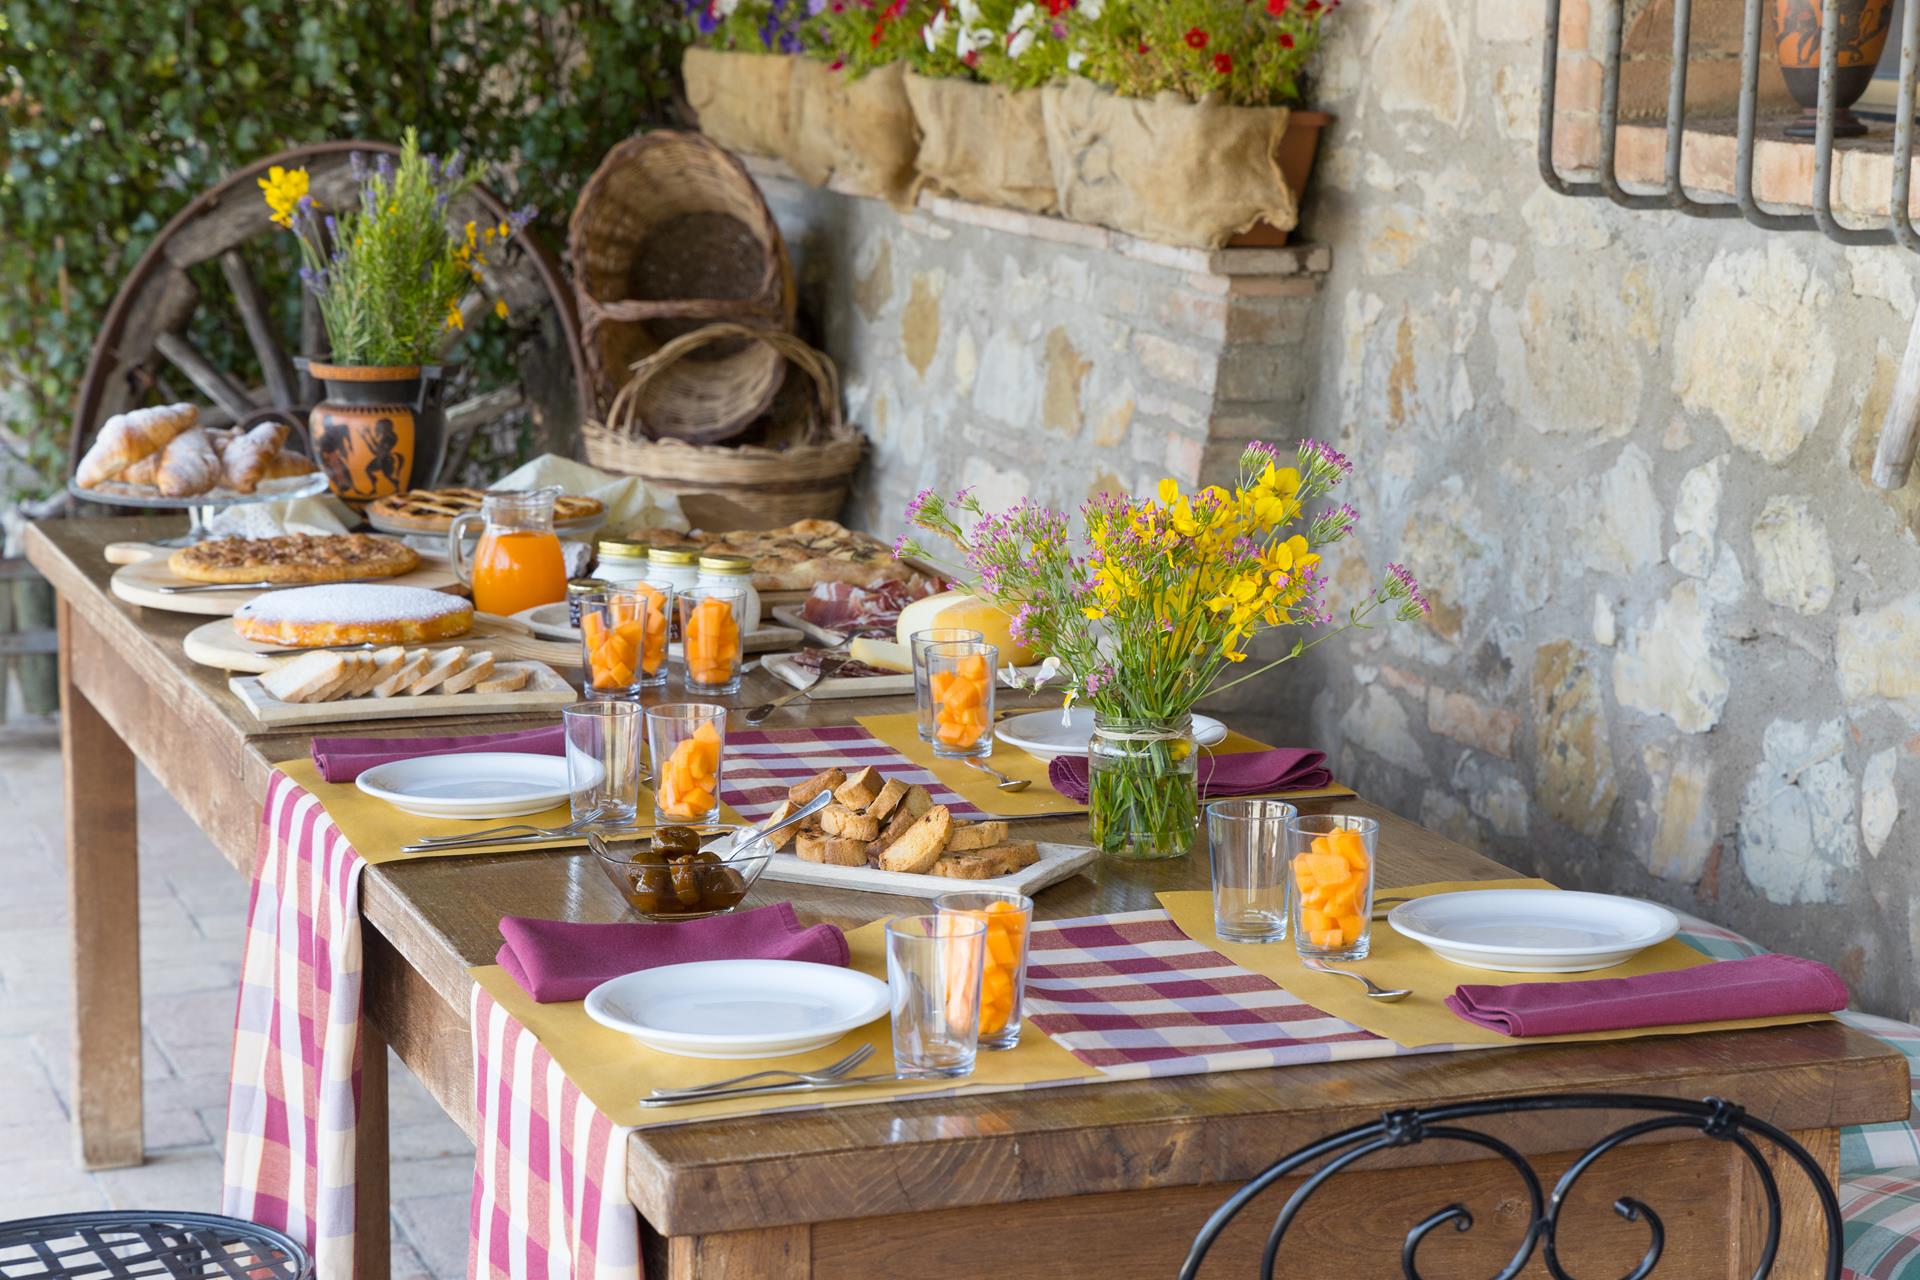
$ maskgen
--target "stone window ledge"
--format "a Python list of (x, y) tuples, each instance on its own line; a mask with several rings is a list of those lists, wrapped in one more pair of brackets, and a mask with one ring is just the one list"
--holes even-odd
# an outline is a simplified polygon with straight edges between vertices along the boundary
[[(988, 228), (1005, 234), (1102, 251), (1193, 276), (1227, 280), (1252, 277), (1297, 281), (1300, 293), (1315, 291), (1331, 267), (1331, 248), (1325, 245), (1303, 244), (1272, 247), (1231, 247), (1213, 250), (1170, 245), (1056, 217), (941, 197), (922, 191), (916, 200), (917, 211), (938, 220)], [(743, 155), (739, 157), (761, 185), (780, 184), (809, 189), (783, 161)], [(850, 198), (871, 199), (840, 190)]]

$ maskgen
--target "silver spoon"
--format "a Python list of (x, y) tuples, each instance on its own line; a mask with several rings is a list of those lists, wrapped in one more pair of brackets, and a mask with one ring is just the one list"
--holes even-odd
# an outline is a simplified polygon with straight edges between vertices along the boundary
[(787, 1077), (797, 1082), (822, 1083), (838, 1080), (866, 1061), (874, 1051), (873, 1045), (867, 1044), (859, 1047), (841, 1059), (817, 1071), (805, 1072), (782, 1069), (768, 1069), (697, 1086), (674, 1088), (655, 1088), (648, 1095), (653, 1098), (685, 1097), (728, 1088), (767, 1077)]
[(1411, 994), (1410, 989), (1384, 989), (1362, 974), (1336, 967), (1311, 957), (1300, 956), (1301, 964), (1310, 970), (1344, 977), (1363, 983), (1368, 998), (1384, 1002), (1398, 1002)]
[(994, 777), (997, 781), (997, 789), (1009, 793), (1015, 793), (1026, 790), (1031, 784), (1027, 779), (1014, 779), (988, 765), (983, 761), (974, 757), (960, 757), (965, 763)]

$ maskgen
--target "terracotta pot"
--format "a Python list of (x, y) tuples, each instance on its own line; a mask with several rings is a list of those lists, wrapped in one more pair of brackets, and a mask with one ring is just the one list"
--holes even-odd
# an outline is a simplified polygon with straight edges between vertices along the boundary
[(1869, 85), (1890, 30), (1892, 0), (1774, 0), (1777, 54), (1782, 74), (1791, 96), (1806, 109), (1801, 119), (1786, 129), (1791, 136), (1810, 137), (1816, 132), (1815, 113), (1817, 105), (1823, 10), (1823, 2), (1839, 3), (1837, 67), (1834, 91), (1836, 137), (1860, 136), (1868, 130), (1848, 109)]
[[(1288, 188), (1294, 192), (1297, 200), (1302, 199), (1316, 158), (1321, 133), (1333, 118), (1328, 112), (1296, 110), (1289, 117), (1287, 127), (1278, 148), (1277, 162)], [(1290, 242), (1292, 229), (1283, 230), (1263, 220), (1228, 240), (1228, 247), (1267, 247), (1284, 245)]]
[(325, 385), (326, 397), (310, 411), (309, 430), (316, 459), (338, 497), (350, 502), (364, 502), (432, 484), (444, 454), (443, 371), (435, 366), (351, 366), (302, 360), (302, 366)]

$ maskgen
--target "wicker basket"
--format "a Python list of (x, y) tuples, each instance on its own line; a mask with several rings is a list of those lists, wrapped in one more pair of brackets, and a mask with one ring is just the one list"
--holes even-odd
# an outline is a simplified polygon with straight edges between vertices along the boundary
[[(783, 331), (792, 329), (797, 298), (790, 260), (780, 231), (751, 177), (736, 158), (696, 133), (657, 131), (624, 141), (610, 151), (583, 190), (569, 225), (569, 242), (585, 346), (600, 405), (607, 405), (634, 366), (676, 338), (716, 320), (737, 320)], [(698, 358), (652, 380), (645, 420), (647, 433), (705, 443), (730, 439), (767, 410), (785, 375), (787, 360), (764, 342), (705, 344)]]
[[(841, 416), (838, 370), (830, 358), (785, 331), (721, 322), (675, 339), (635, 366), (633, 377), (615, 399), (605, 421), (583, 425), (588, 462), (604, 471), (637, 476), (680, 497), (689, 519), (706, 528), (767, 528), (810, 518), (835, 518), (845, 502), (865, 447), (862, 435)], [(695, 444), (679, 438), (648, 439), (643, 431), (652, 387), (680, 361), (715, 343), (745, 343), (772, 351), (807, 375), (809, 389), (786, 444), (726, 446)]]

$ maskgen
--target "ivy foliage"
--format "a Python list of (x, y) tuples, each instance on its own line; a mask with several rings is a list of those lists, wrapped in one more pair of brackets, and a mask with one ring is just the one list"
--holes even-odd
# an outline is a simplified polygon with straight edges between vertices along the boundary
[(292, 145), (339, 138), (395, 139), (414, 125), (428, 151), (461, 151), (492, 162), (489, 183), (513, 205), (532, 204), (541, 212), (533, 232), (557, 250), (579, 189), (610, 145), (660, 119), (673, 91), (686, 20), (677, 0), (375, 0), (371, 3), (313, 3), (309, 0), (0, 0), (0, 419), (0, 446), (34, 481), (14, 483), (17, 498), (54, 490), (62, 481), (70, 410), (97, 329), (119, 285), (154, 235), (189, 200), (232, 170)]

